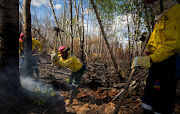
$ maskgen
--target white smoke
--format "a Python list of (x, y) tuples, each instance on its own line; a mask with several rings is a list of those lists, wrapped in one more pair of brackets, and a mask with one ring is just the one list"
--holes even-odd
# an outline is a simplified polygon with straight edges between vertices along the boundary
[[(40, 88), (40, 90), (44, 90), (48, 88), (45, 86), (40, 82), (36, 82), (33, 78), (29, 77), (22, 77), (21, 75), (20, 80), (21, 84), (23, 88), (25, 88), (30, 91), (34, 91), (35, 89)], [(51, 88), (52, 88), (52, 87), (51, 86)]]

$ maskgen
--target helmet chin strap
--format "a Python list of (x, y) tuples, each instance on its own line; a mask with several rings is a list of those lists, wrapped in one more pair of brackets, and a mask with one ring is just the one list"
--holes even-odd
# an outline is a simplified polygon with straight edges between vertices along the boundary
[(163, 8), (163, 0), (160, 0), (160, 9), (161, 13), (162, 13), (164, 9)]

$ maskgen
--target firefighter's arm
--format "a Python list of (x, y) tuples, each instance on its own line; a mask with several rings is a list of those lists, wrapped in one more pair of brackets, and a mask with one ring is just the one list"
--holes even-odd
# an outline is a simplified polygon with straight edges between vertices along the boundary
[(60, 66), (65, 67), (71, 64), (75, 59), (75, 57), (73, 56), (71, 57), (68, 58), (68, 59), (61, 61), (63, 60), (59, 59), (55, 62), (54, 62), (56, 66)]
[(54, 63), (56, 66), (60, 66), (65, 67), (71, 64), (75, 59), (75, 57), (74, 56), (70, 57), (66, 60), (62, 60), (59, 58), (57, 53), (53, 51), (51, 55), (51, 59)]

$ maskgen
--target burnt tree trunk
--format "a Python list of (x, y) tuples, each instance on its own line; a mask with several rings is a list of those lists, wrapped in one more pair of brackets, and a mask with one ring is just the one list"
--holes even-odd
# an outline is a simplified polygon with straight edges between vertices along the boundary
[(1, 0), (0, 5), (0, 51), (0, 103), (0, 113), (7, 113), (3, 111), (7, 111), (7, 107), (11, 107), (13, 104), (17, 103), (18, 99), (22, 97), (20, 94), (21, 87), (19, 73), (18, 46), (19, 48), (19, 0)]
[(24, 0), (23, 3), (23, 13), (24, 29), (24, 63), (23, 76), (28, 76), (33, 77), (33, 73), (32, 58), (32, 45), (31, 30), (31, 21), (30, 6), (30, 0)]
[(74, 42), (73, 33), (73, 27), (72, 23), (73, 25), (73, 20), (72, 7), (72, 0), (69, 0), (69, 4), (70, 12), (70, 25), (71, 33), (70, 31), (71, 39), (71, 54), (73, 54), (73, 40)]
[[(18, 49), (19, 45), (18, 41), (19, 33), (19, 19), (18, 15), (19, 11), (19, 7), (18, 0), (12, 0), (6, 1), (8, 0), (2, 0), (0, 3), (0, 43), (0, 75), (1, 79), (0, 80), (1, 86), (0, 86), (2, 90), (5, 89), (5, 94), (6, 92), (8, 93), (12, 90), (14, 93), (16, 88), (17, 89), (20, 85), (19, 73), (17, 72), (19, 71), (18, 66), (19, 62), (18, 61)], [(2, 91), (1, 90), (0, 95)]]
[(81, 48), (81, 60), (84, 64), (84, 16), (83, 11), (83, 7), (82, 3), (83, 5), (82, 1), (83, 0), (81, 0), (80, 4), (81, 2), (81, 14), (82, 28), (82, 35)]

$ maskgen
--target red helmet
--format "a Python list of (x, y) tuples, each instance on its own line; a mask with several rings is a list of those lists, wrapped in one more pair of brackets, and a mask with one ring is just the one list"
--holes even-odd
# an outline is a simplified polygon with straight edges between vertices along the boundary
[(64, 55), (68, 50), (69, 52), (69, 48), (64, 47), (66, 46), (61, 46), (58, 50), (58, 52), (62, 55)]
[(24, 37), (24, 33), (21, 33), (20, 36), (20, 38), (23, 38)]

